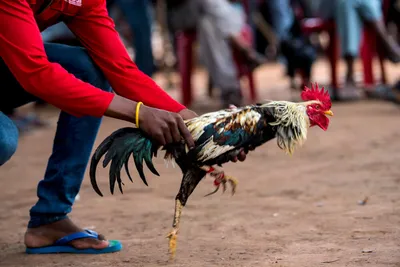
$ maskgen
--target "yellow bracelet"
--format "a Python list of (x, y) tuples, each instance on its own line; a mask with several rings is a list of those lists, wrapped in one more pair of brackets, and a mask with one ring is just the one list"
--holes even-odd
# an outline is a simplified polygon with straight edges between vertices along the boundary
[(144, 104), (142, 102), (138, 102), (136, 107), (136, 111), (135, 116), (136, 114), (136, 121), (135, 121), (136, 123), (136, 127), (139, 128), (139, 115), (140, 105)]

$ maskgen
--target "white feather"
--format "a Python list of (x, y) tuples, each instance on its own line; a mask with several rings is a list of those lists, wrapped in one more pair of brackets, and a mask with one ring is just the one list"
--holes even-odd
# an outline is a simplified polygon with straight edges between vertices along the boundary
[(198, 155), (198, 161), (203, 161), (203, 162), (208, 160), (213, 159), (225, 153), (234, 149), (236, 147), (232, 146), (228, 146), (230, 145), (223, 146), (219, 145), (213, 141), (213, 136), (206, 141), (204, 146)]

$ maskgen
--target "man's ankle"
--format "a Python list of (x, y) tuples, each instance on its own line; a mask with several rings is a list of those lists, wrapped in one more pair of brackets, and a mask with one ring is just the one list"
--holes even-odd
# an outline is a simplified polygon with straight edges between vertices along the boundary
[(30, 220), (28, 224), (28, 229), (31, 228), (37, 228), (41, 226), (51, 224), (68, 218), (68, 216), (67, 215), (59, 216), (42, 216), (44, 215), (39, 216), (33, 215), (31, 214)]

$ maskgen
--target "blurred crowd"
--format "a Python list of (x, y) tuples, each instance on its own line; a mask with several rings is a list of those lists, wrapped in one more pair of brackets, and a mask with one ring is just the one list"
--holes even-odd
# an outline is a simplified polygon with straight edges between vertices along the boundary
[[(179, 55), (176, 40), (177, 34), (181, 32), (196, 32), (200, 62), (208, 72), (211, 86), (219, 89), (221, 106), (225, 107), (230, 104), (241, 105), (243, 101), (237, 67), (235, 63), (238, 59), (252, 70), (263, 64), (274, 61), (284, 64), (290, 87), (294, 90), (300, 90), (312, 80), (312, 66), (316, 59), (324, 53), (324, 46), (319, 33), (313, 34), (304, 31), (303, 25), (305, 20), (315, 18), (325, 21), (333, 21), (339, 38), (341, 57), (346, 63), (346, 74), (340, 99), (357, 99), (362, 97), (363, 87), (356, 83), (354, 68), (355, 61), (360, 54), (360, 46), (363, 30), (373, 31), (384, 58), (395, 64), (400, 63), (400, 0), (163, 0), (108, 0), (107, 4), (110, 16), (114, 19), (122, 40), (130, 52), (139, 69), (149, 76), (153, 76), (158, 71), (177, 71), (177, 59)], [(21, 132), (25, 132), (35, 128), (46, 126), (46, 122), (39, 118), (36, 111), (47, 104), (38, 101), (30, 114), (19, 114), (15, 109), (4, 112), (13, 119)], [(70, 45), (80, 45), (79, 41), (62, 22), (42, 32), (43, 41), (62, 43)], [(388, 98), (394, 101), (400, 101), (396, 92), (400, 92), (399, 83), (377, 90), (369, 89), (366, 96)], [(157, 57), (154, 51), (155, 36), (162, 38), (162, 55)], [(301, 84), (296, 83), (296, 75), (301, 75)]]

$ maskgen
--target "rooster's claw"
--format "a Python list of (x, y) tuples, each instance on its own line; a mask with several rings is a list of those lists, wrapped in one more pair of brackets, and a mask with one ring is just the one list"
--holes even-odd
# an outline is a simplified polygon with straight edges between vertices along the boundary
[(215, 194), (219, 189), (222, 184), (223, 190), (223, 194), (226, 190), (226, 183), (229, 182), (231, 186), (232, 190), (231, 191), (233, 196), (235, 194), (237, 185), (238, 183), (237, 179), (233, 178), (234, 177), (227, 176), (223, 173), (222, 173), (215, 179), (214, 184), (216, 185), (216, 189), (212, 192), (204, 196), (206, 197)]

